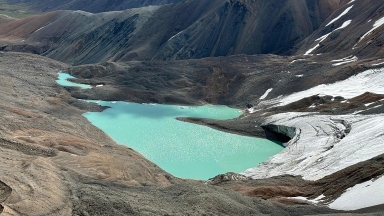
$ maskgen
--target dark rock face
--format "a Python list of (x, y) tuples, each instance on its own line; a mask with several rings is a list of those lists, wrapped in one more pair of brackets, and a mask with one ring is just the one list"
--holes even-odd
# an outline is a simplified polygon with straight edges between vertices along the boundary
[(130, 1), (124, 0), (64, 0), (60, 1), (52, 0), (7, 0), (8, 3), (13, 4), (19, 3), (23, 3), (28, 5), (34, 9), (40, 11), (68, 10), (80, 10), (95, 13), (110, 11), (115, 11), (141, 7), (152, 5), (161, 5), (178, 2), (183, 0), (128, 0)]
[[(325, 20), (317, 30), (310, 36), (303, 41), (297, 46), (298, 50), (295, 54), (304, 54), (305, 52), (319, 44), (319, 47), (314, 50), (310, 54), (327, 54), (322, 58), (333, 57), (333, 59), (343, 58), (351, 55), (360, 58), (374, 58), (378, 56), (382, 56), (384, 52), (383, 47), (384, 37), (382, 33), (382, 26), (378, 28), (370, 34), (362, 38), (362, 36), (372, 29), (375, 22), (383, 17), (382, 12), (384, 8), (382, 2), (371, 0), (365, 1), (354, 1), (349, 4), (346, 4), (351, 1), (344, 1), (341, 7)], [(352, 7), (348, 12), (332, 23), (328, 25), (328, 23), (343, 13), (348, 7)], [(350, 20), (350, 24), (344, 28), (337, 30), (341, 25)], [(319, 38), (329, 33), (328, 37), (319, 43), (320, 42), (315, 40)]]
[[(47, 19), (47, 14), (22, 20), (14, 20), (0, 24), (0, 44), (4, 51), (19, 51), (35, 53), (72, 64), (96, 63), (101, 61), (154, 60), (186, 59), (241, 54), (289, 53), (292, 48), (311, 34), (332, 11), (337, 9), (338, 5), (335, 0), (318, 1), (314, 0), (287, 1), (283, 0), (266, 1), (262, 0), (245, 1), (241, 0), (215, 0), (209, 1), (191, 0), (159, 7), (149, 7), (121, 12), (90, 14), (82, 12), (59, 12)], [(26, 31), (25, 25), (29, 26)]]
[[(319, 10), (317, 1), (283, 1), (279, 0), (267, 1), (258, 0), (252, 1), (228, 1), (216, 0), (207, 5), (204, 13), (204, 17), (198, 17), (194, 22), (177, 32), (158, 48), (160, 50), (155, 53), (153, 58), (160, 60), (197, 58), (213, 56), (224, 56), (236, 54), (283, 53), (288, 52), (293, 45), (301, 41), (320, 25), (322, 21), (322, 17), (327, 17), (333, 11)], [(197, 1), (184, 2), (191, 9), (196, 7)], [(180, 8), (183, 4), (178, 4), (174, 7), (176, 11), (185, 11)], [(331, 4), (330, 8), (336, 9), (338, 4)], [(165, 12), (160, 12), (155, 15), (164, 16)], [(155, 22), (161, 25), (158, 20), (164, 20), (160, 18)], [(162, 10), (169, 10), (167, 6)], [(150, 26), (156, 26), (150, 22)], [(333, 1), (322, 1), (325, 2), (335, 2)]]

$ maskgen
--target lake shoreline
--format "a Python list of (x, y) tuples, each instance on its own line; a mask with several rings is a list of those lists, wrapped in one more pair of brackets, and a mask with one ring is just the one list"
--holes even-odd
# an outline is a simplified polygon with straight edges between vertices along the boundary
[(101, 112), (90, 112), (83, 114), (92, 124), (102, 130), (118, 143), (133, 149), (168, 172), (178, 177), (199, 180), (207, 180), (219, 174), (230, 172), (241, 172), (266, 160), (283, 149), (280, 145), (270, 145), (271, 140), (263, 139), (258, 137), (238, 136), (239, 134), (231, 133), (202, 126), (198, 124), (189, 124), (184, 121), (179, 121), (177, 116), (205, 117), (223, 119), (232, 119), (242, 115), (241, 111), (223, 106), (214, 106), (210, 105), (200, 106), (180, 106), (153, 104), (144, 104), (115, 101), (102, 101), (98, 100), (89, 102), (104, 106), (106, 105), (112, 107)]

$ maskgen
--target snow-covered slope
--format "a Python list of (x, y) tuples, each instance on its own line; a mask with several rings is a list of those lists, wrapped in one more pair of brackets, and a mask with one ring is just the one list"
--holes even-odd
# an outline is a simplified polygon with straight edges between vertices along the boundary
[[(371, 159), (384, 153), (384, 114), (359, 115), (358, 112), (346, 115), (331, 115), (309, 112), (290, 112), (277, 114), (267, 117), (263, 125), (281, 125), (296, 128), (296, 135), (286, 144), (286, 148), (280, 153), (272, 157), (266, 162), (262, 163), (257, 167), (246, 170), (242, 174), (255, 179), (259, 179), (288, 174), (302, 177), (307, 180), (318, 180), (361, 162)], [(321, 95), (342, 96), (347, 99), (361, 95), (367, 92), (384, 94), (384, 86), (382, 82), (384, 74), (384, 68), (367, 70), (353, 77), (328, 85), (317, 86), (305, 91), (294, 93), (285, 97), (281, 97), (269, 100), (274, 102), (279, 101), (281, 106), (317, 94)], [(353, 210), (376, 205), (384, 203), (384, 198), (380, 188), (384, 178), (380, 178), (357, 185), (349, 189), (340, 197), (330, 204), (331, 208), (343, 210)], [(359, 194), (366, 198), (362, 203)], [(340, 103), (349, 103), (348, 99)], [(371, 102), (365, 105), (370, 106)]]
[(384, 176), (377, 179), (373, 179), (363, 183), (355, 185), (354, 187), (350, 188), (336, 200), (329, 204), (330, 208), (341, 210), (354, 210), (373, 206), (378, 205), (384, 203), (384, 192), (383, 188), (384, 182)]
[(287, 174), (296, 175), (301, 175), (304, 179), (311, 180), (317, 180), (359, 162), (367, 160), (384, 153), (384, 115), (345, 115), (341, 116), (325, 115), (314, 115), (311, 113), (285, 113), (275, 115), (269, 118), (267, 124), (283, 125), (296, 128), (296, 136), (288, 143), (286, 148), (279, 154), (272, 157), (266, 162), (261, 164), (257, 167), (246, 170), (243, 174), (253, 178), (263, 178)]
[(311, 88), (307, 90), (291, 94), (287, 96), (280, 99), (280, 105), (285, 105), (313, 95), (322, 95), (341, 96), (347, 99), (353, 98), (366, 92), (370, 92), (378, 94), (384, 94), (384, 83), (382, 82), (384, 79), (384, 68), (380, 69), (371, 69), (358, 74), (347, 79), (342, 81), (331, 84), (324, 84)]

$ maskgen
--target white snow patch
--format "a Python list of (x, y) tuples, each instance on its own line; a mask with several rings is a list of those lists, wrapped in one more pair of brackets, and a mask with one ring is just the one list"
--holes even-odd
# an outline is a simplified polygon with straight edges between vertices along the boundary
[(318, 43), (316, 46), (308, 50), (304, 55), (308, 55), (320, 46)]
[(300, 77), (298, 78), (305, 76), (302, 74), (298, 75), (294, 75), (297, 77)]
[(334, 30), (334, 31), (345, 28), (346, 27), (352, 22), (352, 20), (348, 20), (346, 21), (338, 28)]
[[(366, 111), (370, 110), (375, 109), (382, 106), (383, 105), (376, 105), (378, 106), (371, 107), (363, 110), (357, 111), (356, 110), (353, 114), (355, 115), (360, 113)], [(369, 106), (370, 104), (367, 105), (366, 103), (365, 106)]]
[(332, 62), (338, 62), (331, 65), (335, 66), (338, 66), (349, 63), (355, 62), (359, 59), (355, 56), (349, 56), (342, 59), (334, 60), (330, 61)]
[(285, 97), (281, 98), (279, 106), (286, 105), (293, 102), (297, 101), (303, 98), (321, 94), (324, 95), (341, 96), (348, 99), (358, 96), (366, 92), (370, 92), (378, 94), (384, 94), (384, 82), (381, 81), (384, 80), (384, 67), (379, 69), (371, 69), (358, 74), (349, 78), (348, 79), (330, 84), (323, 84), (319, 85), (307, 90), (299, 92), (294, 93)]
[(356, 111), (351, 114), (355, 115), (358, 114), (366, 110), (359, 110), (361, 111)]
[(253, 107), (251, 108), (249, 108), (248, 111), (250, 113), (254, 113), (261, 110), (262, 109), (257, 109)]
[(352, 0), (347, 4), (350, 4), (354, 2), (356, 0)]
[(367, 107), (375, 103), (376, 102), (370, 102), (372, 103), (363, 104)]
[(269, 89), (259, 98), (260, 100), (265, 99), (268, 95), (273, 89), (274, 88), (271, 88)]
[(346, 14), (352, 9), (353, 5), (349, 7), (345, 10), (337, 17), (330, 21), (326, 26), (330, 25), (331, 24), (339, 19)]
[(376, 66), (383, 65), (384, 63), (384, 62), (382, 62), (380, 63), (372, 64), (372, 66)]
[(325, 197), (323, 194), (321, 195), (320, 196), (316, 198), (311, 200), (312, 199), (309, 199), (306, 197), (299, 196), (295, 197), (288, 197), (288, 199), (292, 199), (306, 202), (314, 204), (320, 203), (318, 202)]
[(33, 32), (34, 33), (39, 31), (43, 29), (47, 26), (50, 24), (48, 24), (40, 28)]
[(96, 85), (96, 87), (103, 87), (105, 85), (101, 84), (100, 85)]
[(36, 32), (37, 32), (43, 29), (45, 26), (44, 26), (40, 28), (35, 31)]
[(289, 199), (301, 201), (306, 202), (310, 202), (310, 200), (309, 200), (305, 197), (299, 196), (297, 197), (286, 197)]
[(340, 210), (355, 210), (372, 206), (378, 205), (384, 203), (384, 192), (383, 188), (384, 182), (384, 177), (380, 177), (380, 178), (373, 180), (368, 181), (354, 186), (350, 188), (338, 198), (329, 205), (330, 208)]
[(371, 34), (374, 30), (378, 28), (384, 24), (384, 17), (381, 18), (374, 23), (373, 28), (361, 37), (358, 43), (362, 40), (367, 36)]
[(308, 50), (304, 55), (308, 55), (320, 46), (320, 44), (317, 44), (316, 46)]
[(332, 60), (331, 62), (342, 62), (350, 59), (354, 57), (354, 55), (353, 57), (352, 55), (341, 59)]
[(319, 43), (314, 47), (308, 50), (304, 55), (308, 55), (320, 46), (320, 43), (326, 39), (330, 34), (338, 30), (342, 29), (346, 27), (350, 24), (352, 20), (348, 20), (344, 22), (340, 27), (335, 29), (331, 32), (320, 37), (315, 40), (315, 41), (319, 41)]
[(314, 202), (318, 203), (321, 199), (325, 198), (325, 197), (322, 193), (321, 195), (313, 200)]
[(297, 59), (293, 60), (290, 64), (292, 64), (299, 61), (305, 61), (305, 59)]
[(167, 42), (171, 40), (183, 32), (184, 31), (181, 31), (179, 32), (170, 38), (169, 38)]
[(12, 17), (4, 14), (0, 14), (0, 16), (3, 16), (10, 19), (15, 19)]

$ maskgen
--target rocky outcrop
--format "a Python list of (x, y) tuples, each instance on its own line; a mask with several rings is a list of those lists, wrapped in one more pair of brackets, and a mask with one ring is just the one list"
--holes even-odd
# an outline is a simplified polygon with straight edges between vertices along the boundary
[(250, 178), (243, 175), (231, 172), (229, 172), (227, 173), (218, 175), (213, 178), (212, 178), (208, 180), (207, 181), (208, 184), (213, 184), (213, 185), (228, 181), (234, 181), (245, 180), (249, 180)]
[(0, 214), (2, 213), (4, 208), (1, 204), (2, 203), (11, 195), (12, 191), (12, 190), (9, 186), (4, 183), (5, 182), (0, 181)]

